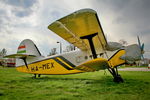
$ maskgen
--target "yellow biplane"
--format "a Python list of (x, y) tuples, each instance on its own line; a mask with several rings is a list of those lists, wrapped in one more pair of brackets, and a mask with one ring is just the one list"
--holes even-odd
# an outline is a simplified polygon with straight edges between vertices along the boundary
[(80, 49), (72, 51), (71, 51), (67, 53), (59, 54), (47, 57), (43, 57), (36, 46), (31, 40), (27, 39), (22, 41), (18, 48), (18, 50), (16, 54), (5, 56), (11, 58), (16, 58), (16, 69), (21, 72), (29, 73), (34, 74), (39, 76), (43, 74), (46, 75), (50, 74), (51, 75), (57, 75), (70, 74), (86, 72), (92, 72), (100, 70), (108, 69), (114, 78), (114, 82), (123, 82), (123, 80), (119, 74), (118, 75), (117, 67), (127, 62), (133, 62), (140, 59), (141, 57), (141, 51), (140, 47), (136, 44), (130, 45), (126, 47), (124, 47), (120, 44), (115, 42), (107, 42), (101, 25), (97, 15), (96, 11), (95, 11), (91, 9), (82, 9), (80, 10), (75, 12), (56, 21), (49, 25), (48, 28), (49, 29), (62, 38), (72, 44), (76, 47)]

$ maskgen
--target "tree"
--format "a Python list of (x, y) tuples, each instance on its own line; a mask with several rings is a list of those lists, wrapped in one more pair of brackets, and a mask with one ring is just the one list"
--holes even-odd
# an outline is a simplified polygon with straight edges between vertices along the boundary
[(121, 44), (124, 46), (126, 46), (128, 44), (126, 40), (122, 39), (120, 39), (119, 42)]
[(4, 47), (0, 53), (0, 66), (4, 66), (5, 60), (4, 61), (3, 57), (6, 56), (7, 51)]
[(0, 57), (4, 57), (6, 55), (7, 51), (4, 47), (0, 53)]
[(75, 46), (71, 44), (67, 46), (66, 47), (66, 48), (64, 52), (67, 52), (75, 50)]
[(49, 56), (57, 54), (56, 48), (52, 48), (48, 56)]

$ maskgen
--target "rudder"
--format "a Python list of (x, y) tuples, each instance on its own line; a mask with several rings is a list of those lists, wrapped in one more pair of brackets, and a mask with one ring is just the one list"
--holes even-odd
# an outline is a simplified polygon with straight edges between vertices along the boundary
[(38, 49), (37, 47), (33, 42), (33, 41), (29, 39), (26, 39), (22, 41), (19, 46), (17, 52), (17, 54), (22, 54), (36, 56), (41, 56), (41, 54)]

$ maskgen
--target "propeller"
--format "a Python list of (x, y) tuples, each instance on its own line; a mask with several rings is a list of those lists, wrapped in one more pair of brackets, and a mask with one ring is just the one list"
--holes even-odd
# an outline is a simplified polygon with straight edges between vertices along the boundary
[(141, 42), (139, 38), (139, 36), (137, 36), (138, 42), (138, 44), (141, 50), (141, 58), (144, 59), (144, 55), (143, 57), (144, 51), (144, 43), (141, 44)]

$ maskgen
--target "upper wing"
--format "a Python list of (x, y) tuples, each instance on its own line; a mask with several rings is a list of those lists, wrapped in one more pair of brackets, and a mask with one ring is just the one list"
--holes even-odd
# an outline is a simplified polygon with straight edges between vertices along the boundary
[(95, 49), (97, 53), (100, 52), (105, 49), (105, 47), (107, 44), (107, 42), (103, 32), (102, 28), (98, 19), (97, 13), (94, 10), (90, 9), (83, 9), (78, 11), (77, 11), (71, 14), (56, 21), (49, 25), (48, 28), (54, 32), (58, 35), (72, 44), (82, 50), (90, 50), (90, 46), (87, 40), (85, 39), (83, 40), (79, 38), (85, 36), (92, 34), (97, 33), (99, 34), (93, 38), (93, 42), (95, 47)]

